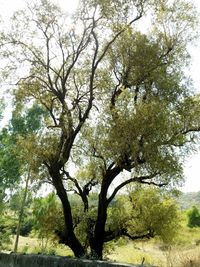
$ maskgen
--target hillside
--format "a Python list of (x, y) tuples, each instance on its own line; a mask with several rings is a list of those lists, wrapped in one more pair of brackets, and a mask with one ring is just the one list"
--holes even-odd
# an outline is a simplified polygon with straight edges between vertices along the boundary
[(192, 206), (194, 205), (198, 207), (199, 209), (200, 207), (200, 191), (196, 192), (194, 192), (182, 193), (179, 197), (178, 201), (180, 204), (181, 209), (187, 209)]

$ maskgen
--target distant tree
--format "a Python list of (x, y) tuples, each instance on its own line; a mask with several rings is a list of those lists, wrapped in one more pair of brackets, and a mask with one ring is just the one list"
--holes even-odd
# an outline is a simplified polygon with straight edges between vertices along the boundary
[(5, 211), (0, 210), (0, 251), (3, 250), (5, 250), (9, 244), (10, 245), (12, 243), (11, 238), (11, 230), (10, 230), (8, 225), (7, 224), (7, 217), (5, 215)]
[[(18, 165), (14, 163), (13, 164), (13, 170), (15, 171), (12, 171), (10, 176), (6, 175), (8, 174), (7, 167), (10, 171), (11, 169), (10, 165), (8, 164), (12, 162), (13, 156), (12, 152), (9, 154), (7, 153), (11, 145), (11, 141), (7, 132), (8, 131), (2, 131), (2, 129), (0, 129), (0, 180), (0, 250), (5, 249), (8, 244), (11, 243), (10, 235), (11, 233), (9, 229), (6, 224), (5, 207), (5, 205), (6, 189), (10, 189), (13, 188), (13, 183), (14, 185), (17, 179), (18, 181)], [(2, 120), (3, 116), (3, 111), (5, 107), (4, 101), (0, 98), (0, 121)]]
[(20, 180), (20, 166), (19, 162), (16, 157), (16, 153), (15, 148), (16, 140), (11, 133), (8, 128), (3, 128), (0, 132), (0, 193), (2, 202), (5, 198), (6, 198), (8, 190), (12, 190), (11, 191), (15, 189)]
[(188, 212), (187, 217), (188, 215), (188, 227), (192, 228), (195, 227), (200, 227), (200, 213), (197, 207), (195, 206), (193, 206)]
[[(18, 223), (16, 233), (16, 240), (14, 248), (15, 253), (17, 251), (19, 235), (25, 206), (29, 187), (32, 179), (33, 181), (33, 177), (37, 176), (39, 172), (38, 165), (36, 167), (34, 157), (30, 153), (29, 148), (24, 146), (24, 142), (33, 138), (39, 130), (44, 112), (42, 108), (37, 105), (33, 105), (25, 110), (24, 114), (17, 113), (17, 110), (13, 111), (12, 118), (8, 126), (4, 127), (0, 132), (0, 190), (1, 201), (10, 196), (20, 187), (19, 183), (23, 184), (24, 181), (25, 187), (23, 191), (23, 196), (18, 205)], [(8, 192), (8, 197), (6, 193), (6, 192)]]
[(25, 145), (30, 142), (31, 145), (30, 139), (34, 138), (40, 130), (42, 122), (42, 117), (43, 119), (45, 113), (43, 109), (37, 105), (33, 105), (25, 111), (25, 114), (18, 114), (16, 109), (13, 114), (10, 125), (10, 129), (12, 137), (15, 141), (15, 153), (16, 161), (19, 162), (21, 175), (23, 174), (25, 186), (23, 191), (22, 189), (22, 194), (19, 205), (20, 205), (18, 212), (18, 222), (16, 232), (16, 237), (14, 247), (14, 252), (17, 252), (20, 232), (21, 232), (21, 225), (23, 220), (25, 207), (27, 202), (27, 198), (29, 191), (31, 182), (33, 182), (34, 178), (39, 178), (39, 167), (35, 162), (33, 155), (29, 151), (30, 147)]

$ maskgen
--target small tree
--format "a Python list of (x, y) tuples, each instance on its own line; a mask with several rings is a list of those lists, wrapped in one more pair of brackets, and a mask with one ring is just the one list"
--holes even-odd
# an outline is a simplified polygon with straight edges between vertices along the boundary
[(33, 203), (33, 229), (41, 242), (41, 248), (42, 252), (45, 252), (47, 248), (48, 242), (51, 242), (56, 240), (56, 231), (59, 227), (63, 229), (64, 227), (64, 221), (63, 219), (61, 207), (59, 202), (54, 193), (50, 193), (47, 197), (43, 198), (37, 198)]
[(3, 128), (0, 133), (0, 142), (1, 146), (0, 151), (0, 179), (1, 199), (3, 200), (6, 195), (6, 190), (8, 189), (12, 192), (16, 189), (14, 185), (19, 185), (19, 182), (24, 182), (23, 179), (25, 179), (25, 188), (23, 196), (21, 201), (20, 206), (18, 217), (18, 223), (16, 233), (16, 239), (14, 249), (15, 253), (17, 251), (19, 235), (27, 196), (31, 180), (33, 180), (33, 176), (39, 172), (38, 168), (35, 164), (35, 158), (30, 153), (30, 147), (24, 146), (24, 140), (30, 140), (38, 132), (41, 125), (41, 121), (44, 114), (44, 110), (36, 104), (26, 109), (25, 114), (19, 114), (16, 109), (12, 115), (13, 115), (9, 126)]
[(1, 211), (0, 216), (0, 251), (7, 248), (9, 244), (10, 245), (12, 243), (11, 238), (11, 232), (9, 228), (6, 224), (6, 217)]
[[(145, 239), (147, 240), (152, 238), (157, 237), (166, 243), (171, 243), (174, 239), (176, 237), (177, 231), (180, 227), (180, 216), (176, 202), (165, 193), (157, 189), (153, 188), (142, 188), (140, 187), (135, 190), (131, 191), (128, 195), (122, 195), (115, 200), (109, 209), (108, 215), (107, 230), (117, 237), (123, 236), (131, 239), (132, 240), (140, 240)], [(112, 235), (110, 239), (112, 241)]]
[(15, 154), (16, 158), (20, 165), (20, 170), (21, 174), (25, 179), (25, 185), (18, 213), (18, 222), (16, 232), (16, 237), (14, 247), (14, 252), (17, 252), (20, 232), (23, 219), (24, 215), (25, 206), (26, 206), (28, 192), (31, 183), (34, 179), (34, 175), (39, 176), (39, 166), (36, 166), (34, 158), (30, 153), (29, 148), (24, 145), (31, 138), (36, 135), (39, 130), (41, 126), (41, 122), (44, 114), (44, 110), (37, 105), (33, 105), (32, 107), (26, 110), (25, 115), (17, 114), (13, 111), (13, 116), (11, 122), (10, 128), (13, 138), (16, 142), (16, 150)]
[(200, 213), (197, 207), (195, 206), (193, 206), (188, 212), (187, 217), (188, 215), (188, 227), (192, 228), (195, 227), (200, 227)]

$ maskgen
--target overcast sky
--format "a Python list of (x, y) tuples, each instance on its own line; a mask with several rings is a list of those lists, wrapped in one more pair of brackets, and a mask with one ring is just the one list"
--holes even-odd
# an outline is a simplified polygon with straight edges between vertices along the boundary
[[(186, 192), (199, 191), (200, 191), (200, 151), (194, 155), (189, 158), (185, 166), (184, 173), (185, 171), (186, 181), (185, 186), (181, 189)], [(190, 50), (192, 57), (192, 63), (191, 67), (188, 71), (188, 75), (189, 75), (193, 78), (194, 82), (194, 86), (196, 90), (200, 92), (200, 40), (196, 44), (196, 45), (191, 47)], [(0, 13), (3, 18), (9, 18), (15, 10), (19, 9), (25, 6), (25, 4), (26, 0), (0, 0)], [(60, 4), (65, 11), (71, 12), (75, 7), (78, 1), (79, 0), (54, 0), (54, 2), (56, 2)], [(200, 0), (192, 0), (190, 1), (194, 1), (195, 5), (196, 5), (199, 12), (200, 14)]]

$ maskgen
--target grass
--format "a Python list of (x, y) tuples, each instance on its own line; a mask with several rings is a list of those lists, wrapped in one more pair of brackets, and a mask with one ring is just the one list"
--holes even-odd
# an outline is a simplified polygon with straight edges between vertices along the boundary
[(192, 249), (183, 251), (177, 250), (173, 250), (168, 252), (166, 256), (167, 262), (167, 267), (199, 267), (200, 265), (200, 248), (198, 247)]
[[(181, 234), (178, 238), (176, 242), (173, 246), (167, 248), (162, 243), (157, 240), (153, 240), (146, 242), (120, 242), (115, 246), (114, 250), (107, 255), (107, 259), (112, 261), (129, 263), (132, 264), (139, 264), (143, 263), (147, 265), (152, 265), (160, 267), (200, 267), (200, 229), (196, 228), (190, 229), (185, 227)], [(36, 254), (41, 252), (46, 254), (66, 256), (73, 256), (72, 251), (65, 246), (54, 243), (48, 244), (48, 245), (45, 251), (42, 251), (40, 242), (37, 238), (31, 237), (24, 237), (20, 236), (19, 243), (19, 247), (18, 251), (24, 253), (32, 253)], [(10, 248), (12, 252), (14, 244)]]
[[(71, 250), (67, 247), (63, 245), (54, 243), (48, 243), (47, 248), (46, 246), (45, 250), (42, 248), (41, 243), (37, 238), (31, 237), (26, 237), (20, 236), (19, 239), (18, 252), (21, 253), (26, 253), (41, 254), (39, 253), (47, 254), (65, 256), (73, 256), (73, 254)], [(14, 236), (13, 239), (13, 243), (8, 249), (9, 251), (13, 251), (14, 243)]]
[(168, 249), (163, 251), (159, 246), (159, 245), (153, 242), (149, 242), (145, 243), (139, 242), (136, 247), (133, 243), (129, 243), (121, 247), (117, 247), (113, 253), (109, 255), (109, 259), (119, 262), (124, 262), (132, 264), (139, 264), (143, 263), (160, 267), (200, 267), (200, 246), (195, 246), (189, 249), (188, 248), (183, 250), (180, 246), (174, 246)]
[(113, 252), (107, 257), (110, 259), (119, 262), (123, 262), (139, 264), (143, 262), (146, 264), (153, 265), (160, 267), (200, 267), (200, 228), (194, 228), (190, 229), (184, 225), (180, 232), (174, 244), (168, 247), (157, 240), (153, 240), (146, 242), (133, 242), (125, 244), (121, 246), (117, 246)]
[(154, 242), (138, 242), (135, 244), (131, 242), (125, 245), (118, 247), (110, 254), (108, 258), (113, 261), (122, 262), (133, 264), (140, 264), (142, 263), (151, 265), (162, 266), (164, 261), (165, 261), (165, 257), (162, 252), (162, 251), (155, 247), (155, 246)]

